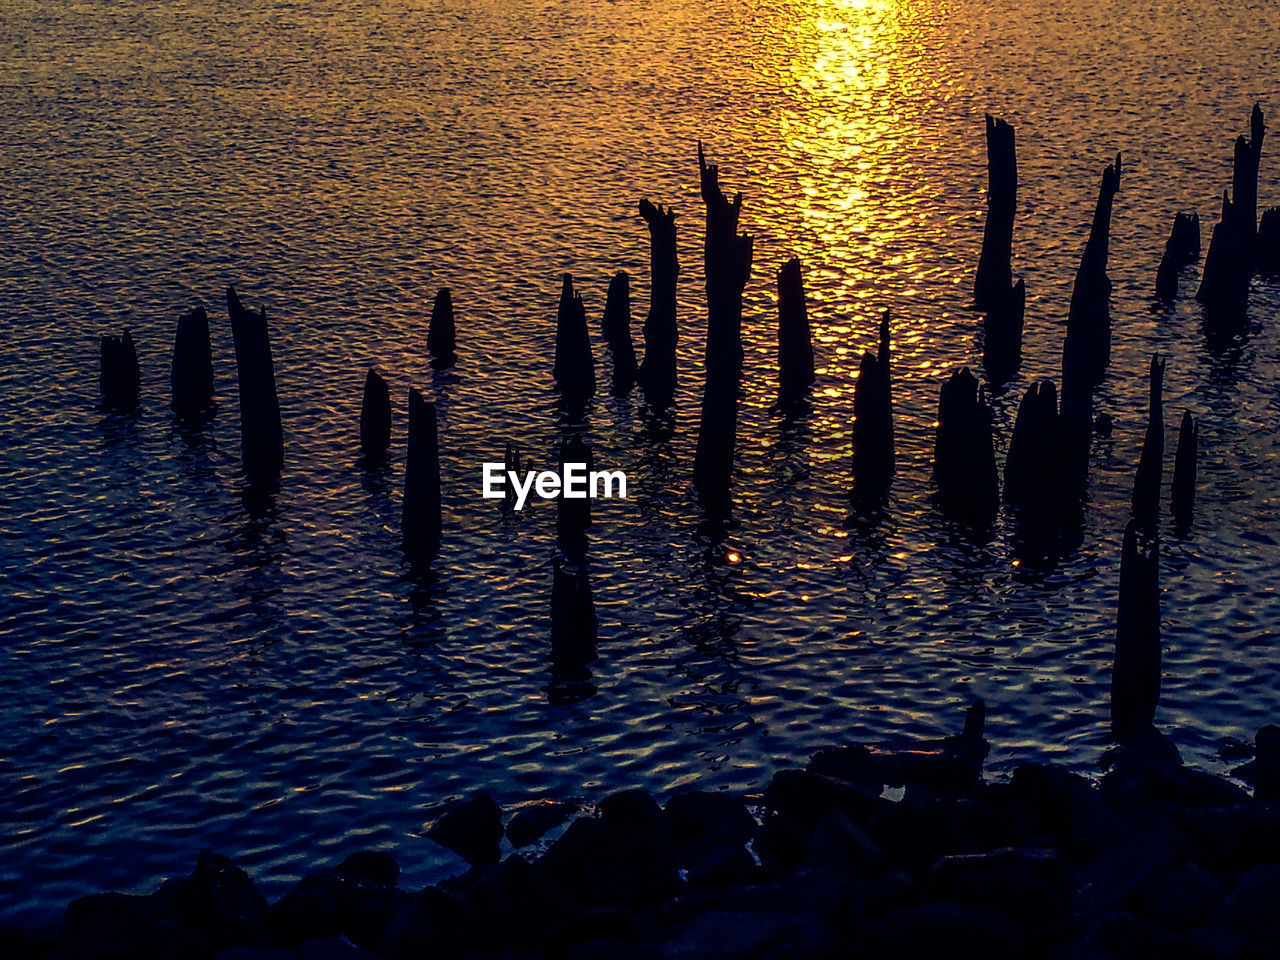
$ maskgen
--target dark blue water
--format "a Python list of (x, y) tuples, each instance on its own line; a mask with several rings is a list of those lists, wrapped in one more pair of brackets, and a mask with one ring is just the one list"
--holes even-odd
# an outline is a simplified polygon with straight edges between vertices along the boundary
[[(1145, 424), (1146, 368), (1151, 351), (1166, 354), (1169, 428), (1187, 408), (1201, 420), (1201, 502), (1191, 537), (1164, 539), (1165, 685), (1159, 718), (1192, 760), (1220, 769), (1219, 745), (1275, 718), (1278, 546), (1278, 286), (1255, 280), (1248, 334), (1225, 350), (1208, 349), (1189, 271), (1177, 309), (1153, 309), (1154, 269), (1174, 211), (1198, 210), (1208, 229), (1255, 99), (1280, 123), (1280, 20), (1267, 4), (975, 2), (605, 2), (169, 2), (0, 3), (0, 568), (0, 914), (38, 921), (73, 896), (99, 889), (146, 890), (211, 846), (239, 859), (271, 892), (309, 866), (366, 846), (396, 851), (413, 885), (458, 865), (419, 834), (434, 803), (479, 787), (510, 803), (543, 793), (591, 801), (620, 786), (752, 788), (829, 741), (949, 733), (973, 696), (988, 699), (995, 772), (1033, 756), (1091, 771), (1103, 746), (1120, 537)], [(997, 399), (1002, 450), (1023, 387), (1058, 370), (1067, 301), (1104, 163), (1122, 149), (1127, 167), (1112, 226), (1114, 361), (1097, 403), (1117, 420), (1113, 439), (1097, 444), (1082, 544), (1047, 569), (1020, 561), (1004, 516), (988, 540), (973, 544), (934, 510), (929, 470), (938, 386), (954, 367), (979, 360), (969, 296), (982, 230), (985, 110), (1017, 126), (1021, 179), (1014, 268), (1030, 292), (1021, 379)], [(628, 471), (630, 499), (597, 503), (588, 559), (601, 634), (590, 699), (552, 704), (549, 623), (555, 510), (540, 502), (511, 518), (480, 497), (480, 465), (514, 439), (543, 464), (553, 461), (558, 430), (550, 360), (560, 271), (573, 271), (595, 324), (613, 271), (632, 272), (637, 337), (647, 303), (648, 236), (634, 205), (641, 196), (677, 206), (680, 235), (681, 387), (672, 422), (656, 424), (639, 401), (597, 397), (587, 416), (597, 463)], [(708, 542), (691, 488), (704, 324), (696, 140), (746, 198), (741, 226), (757, 237), (744, 326), (746, 375), (730, 540)], [(404, 417), (390, 468), (372, 475), (356, 466), (360, 383), (372, 363), (390, 379), (399, 412), (414, 385), (440, 409), (447, 536), (432, 584), (407, 577), (398, 548)], [(282, 489), (265, 515), (248, 510), (240, 494), (236, 376), (220, 292), (228, 281), (269, 311), (287, 443)], [(898, 471), (887, 521), (870, 529), (849, 522), (849, 430), (856, 365), (884, 306), (896, 312)], [(804, 260), (820, 370), (811, 414), (789, 423), (774, 411), (774, 275), (793, 252)], [(213, 315), (219, 416), (201, 432), (178, 428), (167, 409), (168, 353), (177, 316), (198, 302)], [(136, 418), (97, 412), (96, 336), (125, 326), (138, 340), (145, 400)], [(429, 370), (424, 328), (436, 288), (453, 287), (462, 361), (453, 373)], [(1262, 160), (1261, 202), (1280, 203), (1274, 133)]]

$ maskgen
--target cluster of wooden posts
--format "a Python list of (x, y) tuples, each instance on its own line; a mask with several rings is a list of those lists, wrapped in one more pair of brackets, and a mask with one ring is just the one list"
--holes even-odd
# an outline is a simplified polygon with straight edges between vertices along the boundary
[[(991, 524), (1002, 499), (1014, 509), (1023, 533), (1033, 541), (1051, 541), (1079, 521), (1092, 434), (1107, 427), (1092, 420), (1092, 394), (1105, 375), (1111, 356), (1110, 283), (1107, 272), (1111, 212), (1122, 178), (1120, 155), (1103, 172), (1096, 209), (1075, 279), (1062, 355), (1061, 393), (1050, 379), (1030, 385), (1020, 403), (1008, 449), (1001, 493), (990, 406), (979, 380), (967, 367), (954, 372), (941, 386), (934, 464), (939, 504), (946, 513), (977, 528)], [(705, 267), (707, 314), (705, 380), (692, 481), (709, 516), (728, 516), (742, 373), (742, 296), (753, 265), (753, 238), (737, 231), (743, 195), (727, 198), (699, 143), (700, 191), (706, 214)], [(1162, 359), (1151, 362), (1149, 416), (1124, 542), (1117, 628), (1113, 720), (1118, 733), (1149, 725), (1159, 687), (1158, 521), (1163, 458)], [(639, 209), (651, 239), (651, 305), (643, 326), (644, 356), (638, 364), (632, 340), (629, 277), (621, 271), (611, 280), (601, 328), (613, 358), (612, 392), (624, 396), (638, 384), (650, 406), (661, 411), (673, 402), (677, 381), (676, 287), (679, 274), (674, 210), (641, 199)], [(1265, 128), (1260, 108), (1254, 106), (1250, 137), (1236, 141), (1232, 190), (1223, 197), (1221, 220), (1214, 228), (1197, 296), (1210, 326), (1233, 330), (1243, 321), (1253, 272), (1280, 269), (1280, 207), (1268, 209), (1257, 223), (1257, 178)], [(1017, 165), (1013, 127), (987, 115), (988, 187), (986, 221), (974, 287), (975, 307), (984, 314), (983, 368), (991, 384), (1008, 383), (1020, 365), (1026, 288), (1012, 277), (1013, 226), (1017, 203)], [(283, 465), (283, 438), (265, 310), (253, 314), (229, 287), (226, 291), (238, 373), (243, 467), (251, 484), (274, 485)], [(895, 473), (890, 317), (886, 310), (879, 323), (877, 348), (863, 354), (854, 393), (852, 486), (862, 504), (883, 504)], [(416, 566), (431, 565), (444, 535), (436, 410), (415, 388), (410, 390), (401, 534), (407, 559)], [(787, 406), (806, 395), (814, 379), (814, 359), (800, 261), (792, 258), (778, 273), (778, 368), (780, 399)], [(584, 301), (564, 274), (557, 318), (553, 378), (570, 421), (580, 419), (597, 385)], [(213, 382), (207, 316), (199, 307), (179, 319), (172, 359), (172, 405), (180, 417), (201, 418), (212, 408)], [(139, 372), (129, 331), (101, 338), (101, 389), (105, 408), (130, 411), (138, 402)], [(387, 382), (371, 368), (365, 382), (359, 437), (367, 463), (387, 457), (391, 437), (391, 402)], [(1156, 293), (1168, 302), (1176, 297), (1180, 271), (1200, 257), (1199, 216), (1178, 212), (1157, 272)], [(570, 634), (594, 633), (594, 615), (582, 565), (557, 565), (553, 603)], [(1171, 504), (1176, 524), (1189, 526), (1194, 502), (1198, 428), (1189, 411), (1183, 414), (1174, 466)], [(426, 340), (434, 368), (450, 367), (457, 361), (452, 295), (444, 288), (436, 297)], [(590, 502), (561, 500), (558, 526), (562, 545), (583, 539)], [(562, 441), (561, 462), (590, 462), (590, 448), (575, 436)], [(519, 470), (520, 450), (508, 444), (507, 467)]]

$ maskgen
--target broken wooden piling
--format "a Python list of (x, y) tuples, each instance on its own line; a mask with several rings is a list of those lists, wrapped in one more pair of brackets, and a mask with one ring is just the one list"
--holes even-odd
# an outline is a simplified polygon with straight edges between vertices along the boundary
[(1013, 285), (1011, 266), (1012, 234), (1016, 209), (1017, 169), (1014, 130), (1006, 121), (985, 114), (988, 170), (987, 210), (981, 251), (974, 286), (974, 299), (979, 309), (990, 310), (997, 306)]
[(551, 599), (551, 645), (552, 681), (548, 692), (553, 703), (560, 704), (580, 702), (596, 691), (590, 683), (591, 675), (588, 665), (596, 659), (599, 626), (588, 575), (583, 563), (568, 567), (557, 556), (553, 561), (553, 581)]
[(360, 419), (360, 432), (361, 446), (366, 462), (372, 463), (382, 460), (389, 448), (391, 437), (391, 403), (388, 384), (375, 369), (369, 368), (365, 379)]
[(1178, 212), (1175, 217), (1157, 272), (1156, 286), (1157, 296), (1168, 303), (1176, 299), (1179, 273), (1182, 269), (1195, 263), (1200, 256), (1200, 225), (1198, 214)]
[(212, 409), (214, 392), (213, 370), (208, 318), (203, 306), (197, 306), (189, 312), (180, 316), (177, 323), (172, 353), (170, 382), (172, 410), (184, 420), (196, 420), (207, 414)]
[(698, 149), (701, 194), (706, 210), (705, 268), (708, 315), (705, 362), (706, 375), (694, 471), (694, 483), (709, 510), (719, 514), (728, 510), (736, 434), (738, 397), (743, 350), (741, 339), (742, 295), (751, 270), (753, 254), (752, 237), (736, 232), (742, 204), (741, 192), (730, 202), (720, 188), (717, 165), (707, 163), (701, 142)]
[(553, 373), (563, 401), (575, 406), (582, 405), (594, 395), (596, 385), (594, 366), (586, 315), (581, 295), (575, 291), (572, 276), (565, 272), (562, 276), (562, 289), (558, 309), (555, 355)]
[(890, 357), (890, 313), (886, 309), (879, 324), (879, 344), (876, 352), (866, 351), (862, 358), (854, 392), (854, 421), (852, 427), (855, 495), (865, 502), (878, 502), (886, 496), (894, 473), (894, 432), (892, 411)]
[(644, 357), (638, 373), (639, 379), (649, 403), (659, 410), (669, 406), (673, 399), (677, 381), (676, 354), (678, 335), (676, 316), (676, 286), (679, 273), (674, 209), (652, 204), (645, 198), (639, 201), (639, 212), (649, 226), (651, 245), (651, 292), (650, 307), (643, 327)]
[(410, 388), (408, 406), (407, 446), (401, 523), (403, 550), (413, 565), (427, 564), (440, 547), (443, 532), (442, 495), (436, 408), (424, 399), (417, 389)]
[(1157, 535), (1143, 531), (1136, 519), (1131, 519), (1125, 528), (1120, 572), (1110, 704), (1112, 734), (1123, 744), (1135, 741), (1152, 728), (1160, 693), (1161, 649), (1159, 587), (1159, 548)]
[(455, 365), (457, 359), (456, 352), (456, 328), (450, 288), (441, 288), (436, 295), (429, 324), (427, 342), (428, 350), (431, 355), (431, 366), (435, 369), (446, 369)]
[(244, 307), (232, 286), (228, 286), (226, 296), (235, 349), (240, 409), (242, 462), (247, 476), (254, 482), (272, 482), (278, 479), (283, 463), (283, 436), (279, 405), (274, 376), (274, 366), (269, 337), (268, 318), (264, 307), (256, 314)]
[(1136, 471), (1131, 501), (1133, 517), (1145, 532), (1154, 533), (1158, 526), (1163, 463), (1164, 435), (1162, 391), (1165, 362), (1157, 355), (1153, 355), (1150, 366), (1148, 423), (1139, 463)]
[(140, 372), (134, 342), (128, 329), (119, 336), (105, 334), (100, 336), (100, 369), (99, 382), (101, 398), (101, 409), (113, 412), (132, 412), (137, 406), (140, 394)]
[(1231, 193), (1224, 192), (1220, 218), (1212, 232), (1201, 281), (1196, 299), (1204, 305), (1208, 319), (1215, 325), (1235, 326), (1243, 322), (1247, 308), (1249, 282), (1255, 265), (1257, 198), (1257, 184), (1265, 126), (1260, 108), (1256, 103), (1251, 116), (1251, 138), (1238, 137), (1235, 144)]
[(1198, 425), (1189, 411), (1184, 411), (1180, 426), (1175, 456), (1171, 495), (1171, 508), (1176, 528), (1181, 531), (1189, 529), (1193, 518), (1197, 476), (1198, 442)]
[(1256, 237), (1256, 252), (1255, 261), (1258, 271), (1273, 274), (1280, 273), (1280, 206), (1265, 209), (1261, 217)]
[[(580, 555), (586, 550), (586, 530), (591, 526), (591, 500), (589, 496), (568, 498), (563, 487), (557, 500), (557, 533), (561, 549), (567, 554)], [(583, 439), (577, 436), (562, 438), (559, 451), (560, 476), (565, 477), (567, 464), (584, 464), (588, 478), (594, 466), (594, 458), (590, 448)]]
[(1117, 154), (1115, 160), (1104, 169), (1089, 237), (1084, 249), (1074, 283), (1070, 306), (1066, 338), (1064, 343), (1062, 372), (1064, 405), (1069, 393), (1091, 391), (1101, 380), (1109, 364), (1111, 335), (1109, 311), (1111, 284), (1107, 273), (1110, 225), (1114, 200), (1120, 184), (1122, 169), (1121, 155)]
[(784, 402), (794, 400), (803, 394), (814, 381), (814, 356), (800, 261), (798, 257), (792, 257), (778, 272), (778, 352), (780, 393)]
[(945, 512), (975, 526), (989, 525), (994, 518), (999, 502), (999, 478), (995, 460), (992, 430), (992, 412), (977, 378), (966, 367), (952, 374), (940, 388), (934, 464), (934, 478), (938, 488), (940, 504)]
[(1020, 363), (1025, 310), (1025, 281), (1020, 279), (1011, 287), (1006, 289), (1003, 294), (993, 294), (984, 320), (983, 357), (984, 371), (992, 385), (1004, 384), (1016, 373)]
[(605, 309), (601, 321), (602, 332), (611, 352), (613, 365), (611, 385), (611, 393), (618, 397), (626, 396), (635, 384), (637, 374), (636, 359), (631, 330), (631, 312), (629, 276), (625, 271), (618, 271), (611, 280), (608, 290)]

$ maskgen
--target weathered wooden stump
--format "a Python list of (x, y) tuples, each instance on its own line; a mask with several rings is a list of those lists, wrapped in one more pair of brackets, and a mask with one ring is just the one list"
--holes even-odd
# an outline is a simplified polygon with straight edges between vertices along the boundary
[(429, 563), (441, 545), (443, 532), (442, 495), (436, 410), (417, 390), (411, 388), (409, 392), (407, 446), (401, 525), (403, 548), (411, 564), (418, 566)]
[(1201, 282), (1196, 298), (1204, 305), (1208, 321), (1217, 326), (1237, 326), (1243, 322), (1247, 308), (1249, 281), (1255, 264), (1257, 221), (1257, 184), (1265, 126), (1260, 108), (1256, 103), (1251, 116), (1251, 136), (1236, 138), (1231, 195), (1224, 192), (1220, 219), (1212, 233)]
[(456, 328), (450, 288), (441, 288), (435, 298), (428, 329), (427, 346), (432, 358), (431, 365), (434, 369), (446, 369), (455, 365), (457, 359), (456, 352)]
[(391, 437), (391, 403), (388, 385), (375, 369), (369, 368), (365, 379), (360, 420), (361, 448), (366, 461), (370, 463), (381, 461), (389, 449)]
[(988, 161), (987, 209), (982, 246), (974, 287), (975, 302), (979, 309), (992, 310), (1003, 300), (1013, 284), (1011, 268), (1012, 233), (1016, 208), (1017, 170), (1014, 129), (1006, 122), (987, 113), (985, 117)]
[(101, 398), (101, 409), (113, 412), (132, 412), (137, 406), (140, 394), (140, 375), (135, 346), (130, 331), (125, 329), (121, 336), (100, 335), (100, 369), (99, 382)]
[(509, 441), (505, 444), (504, 457), (504, 467), (507, 479), (504, 485), (504, 497), (502, 506), (503, 512), (509, 513), (514, 510), (517, 499), (517, 495), (513, 485), (509, 479), (511, 473), (523, 477), (524, 471), (519, 445)]
[(1057, 500), (1060, 481), (1061, 436), (1056, 389), (1053, 381), (1045, 380), (1034, 384), (1027, 389), (1019, 406), (1006, 458), (1004, 482), (1004, 499), (1016, 508), (1046, 505)]
[(1179, 273), (1182, 269), (1195, 263), (1200, 256), (1200, 223), (1197, 213), (1176, 213), (1157, 272), (1156, 288), (1158, 297), (1168, 303), (1176, 299)]
[[(557, 532), (561, 547), (567, 553), (576, 555), (585, 551), (587, 530), (591, 524), (591, 501), (589, 497), (575, 498), (567, 497), (563, 488), (557, 500)], [(562, 438), (559, 453), (561, 474), (563, 478), (566, 463), (585, 464), (588, 475), (594, 466), (593, 454), (589, 446), (579, 437)]]
[(203, 306), (197, 306), (189, 312), (180, 316), (177, 324), (172, 354), (170, 383), (172, 408), (181, 419), (196, 420), (208, 414), (213, 404), (214, 382), (208, 318)]
[(611, 352), (613, 364), (611, 391), (614, 396), (621, 397), (629, 394), (636, 381), (637, 365), (631, 330), (631, 309), (629, 283), (629, 275), (624, 271), (618, 271), (611, 280), (608, 290), (606, 305), (602, 318), (602, 332)]
[(1150, 368), (1149, 402), (1148, 423), (1141, 454), (1135, 477), (1132, 495), (1132, 514), (1142, 530), (1150, 534), (1156, 533), (1159, 519), (1160, 492), (1162, 480), (1164, 437), (1162, 391), (1165, 362), (1157, 355), (1153, 355)]
[(1198, 441), (1198, 427), (1190, 412), (1184, 411), (1180, 426), (1176, 451), (1172, 483), (1171, 506), (1176, 528), (1182, 531), (1189, 529), (1193, 519), (1197, 477)]
[(594, 395), (596, 384), (594, 367), (586, 315), (581, 295), (575, 292), (572, 276), (566, 272), (562, 277), (562, 289), (558, 310), (556, 344), (553, 374), (562, 398), (565, 402), (575, 407), (583, 405)]
[(639, 379), (650, 404), (657, 409), (664, 409), (672, 403), (677, 382), (676, 355), (678, 332), (676, 318), (676, 286), (679, 273), (674, 209), (651, 204), (646, 198), (639, 201), (639, 212), (649, 226), (651, 242), (651, 294), (650, 307), (643, 329), (645, 347), (644, 358), (639, 371)]
[(274, 366), (269, 337), (268, 318), (264, 307), (256, 314), (243, 306), (232, 286), (228, 286), (226, 296), (235, 349), (240, 407), (242, 463), (246, 474), (253, 483), (272, 483), (277, 480), (283, 465), (283, 436), (279, 405), (274, 376)]
[(863, 354), (854, 393), (853, 452), (853, 467), (856, 497), (865, 502), (878, 502), (887, 495), (894, 471), (894, 431), (892, 411), (890, 359), (890, 313), (886, 309), (879, 324), (879, 345), (876, 354), (868, 351)]
[(992, 413), (978, 380), (966, 367), (950, 376), (940, 389), (939, 407), (934, 466), (934, 477), (938, 487), (940, 504), (945, 512), (975, 526), (987, 526), (994, 518), (1000, 500), (998, 471), (995, 460), (992, 430)]
[(736, 434), (738, 397), (743, 350), (741, 340), (742, 293), (751, 271), (753, 252), (752, 237), (736, 232), (743, 199), (739, 192), (730, 203), (719, 185), (717, 165), (707, 163), (701, 142), (698, 146), (701, 193), (706, 209), (705, 265), (708, 320), (706, 347), (706, 377), (693, 481), (709, 512), (722, 514), (728, 511)]
[(1161, 648), (1159, 588), (1159, 549), (1157, 536), (1143, 532), (1136, 519), (1129, 521), (1125, 530), (1120, 574), (1110, 706), (1112, 733), (1122, 744), (1136, 740), (1152, 728), (1160, 693)]
[(778, 276), (778, 349), (780, 394), (784, 402), (795, 400), (804, 394), (814, 380), (814, 356), (800, 261), (793, 256), (780, 270)]
[(1013, 377), (1020, 364), (1025, 308), (1025, 282), (1020, 278), (1012, 287), (1006, 289), (1003, 294), (992, 294), (993, 299), (988, 307), (984, 326), (983, 349), (984, 370), (992, 385), (1001, 385)]
[(1079, 388), (1090, 391), (1102, 378), (1109, 364), (1111, 335), (1109, 309), (1111, 283), (1107, 274), (1110, 224), (1114, 200), (1120, 184), (1122, 168), (1121, 155), (1117, 154), (1115, 160), (1104, 171), (1090, 232), (1076, 276), (1072, 294), (1063, 357), (1063, 381), (1064, 403), (1067, 394)]

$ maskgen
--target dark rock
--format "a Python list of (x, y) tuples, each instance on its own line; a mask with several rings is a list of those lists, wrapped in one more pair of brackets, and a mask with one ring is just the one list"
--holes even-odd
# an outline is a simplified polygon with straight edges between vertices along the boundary
[(804, 771), (784, 769), (774, 774), (764, 793), (766, 808), (782, 814), (806, 832), (811, 831), (829, 809), (838, 808), (855, 823), (865, 823), (888, 803), (876, 793), (836, 779)]
[(269, 919), (273, 937), (282, 944), (297, 945), (309, 940), (329, 938), (341, 934), (360, 947), (371, 950), (377, 949), (384, 937), (387, 928), (405, 898), (392, 887), (373, 881), (354, 871), (347, 873), (327, 869), (313, 872), (305, 877), (269, 909)]
[(336, 869), (338, 875), (346, 877), (358, 877), (368, 882), (394, 888), (397, 884), (400, 872), (399, 864), (391, 854), (379, 851), (359, 851), (346, 857)]
[(856, 939), (854, 955), (873, 957), (947, 958), (954, 960), (1022, 960), (1029, 955), (1021, 933), (999, 912), (956, 903), (930, 903), (916, 906), (905, 906), (891, 910), (883, 921), (867, 925)]
[(758, 878), (759, 869), (754, 859), (744, 846), (745, 838), (731, 825), (689, 843), (680, 849), (678, 855), (690, 886), (696, 888), (746, 884)]
[(630, 788), (610, 795), (597, 804), (598, 813), (603, 820), (632, 831), (651, 832), (659, 835), (665, 840), (668, 836), (668, 825), (664, 812), (652, 795), (642, 788)]
[(776, 960), (834, 956), (839, 946), (819, 916), (772, 910), (763, 912), (710, 912), (698, 916), (670, 938), (659, 944), (660, 954), (665, 960)]
[(639, 944), (616, 938), (602, 938), (579, 944), (564, 954), (563, 960), (660, 960), (661, 954), (656, 946), (649, 944)]
[(720, 834), (744, 844), (755, 833), (757, 825), (742, 800), (722, 792), (688, 791), (674, 796), (668, 800), (664, 811), (674, 842), (681, 846), (694, 843), (713, 834)]
[(153, 898), (158, 904), (162, 904), (185, 926), (196, 931), (216, 953), (236, 944), (252, 944), (266, 942), (267, 902), (247, 874), (226, 857), (203, 850), (198, 856), (196, 867), (188, 877), (172, 880), (163, 885)]
[(988, 853), (944, 856), (934, 864), (929, 874), (929, 893), (932, 898), (964, 903), (997, 911), (1027, 928), (1058, 924), (1070, 916), (1072, 893), (1071, 871), (1065, 859), (1056, 851), (1041, 849), (1012, 849), (1007, 848)]
[(573, 921), (583, 913), (583, 905), (540, 867), (531, 865), (521, 857), (513, 855), (500, 863), (480, 871), (479, 878), (458, 892), (475, 911), (474, 916), (490, 947), (501, 949), (535, 946), (553, 929)]
[(1016, 768), (1005, 792), (1008, 802), (1004, 804), (999, 815), (1006, 824), (1019, 832), (1024, 843), (1050, 843), (1074, 858), (1086, 858), (1099, 854), (1119, 838), (1122, 828), (1115, 816), (1086, 778), (1047, 764), (1024, 764)]
[(886, 855), (892, 863), (922, 878), (937, 859), (946, 855), (974, 853), (990, 850), (998, 840), (999, 834), (993, 812), (984, 806), (971, 801), (937, 800), (920, 804), (902, 803), (886, 805), (866, 826), (867, 835)]
[(391, 960), (419, 960), (425, 956), (435, 960), (451, 960), (474, 953), (479, 946), (480, 938), (474, 911), (466, 902), (436, 887), (428, 887), (402, 904), (388, 925), (379, 953)]
[(654, 832), (630, 830), (611, 820), (578, 818), (537, 863), (585, 905), (639, 907), (676, 895), (680, 888), (676, 859), (670, 849), (656, 840)]
[(1280, 799), (1280, 727), (1273, 725), (1266, 725), (1256, 732), (1253, 759), (1232, 771), (1233, 775), (1239, 777), (1254, 787), (1254, 798), (1269, 801)]
[(808, 852), (803, 864), (806, 869), (827, 870), (851, 875), (867, 880), (877, 879), (887, 874), (892, 867), (884, 853), (865, 832), (856, 825), (838, 808), (832, 808), (822, 816), (809, 839)]
[(1140, 918), (1175, 933), (1187, 932), (1205, 922), (1221, 905), (1225, 897), (1224, 889), (1216, 880), (1194, 863), (1188, 863), (1157, 875), (1144, 885), (1128, 906)]
[(1174, 936), (1161, 928), (1138, 919), (1128, 912), (1117, 910), (1102, 915), (1091, 927), (1083, 938), (1067, 956), (1081, 960), (1130, 960), (1137, 957), (1154, 958), (1169, 956), (1175, 944)]
[(486, 793), (476, 792), (465, 798), (446, 805), (435, 820), (426, 826), (425, 835), (430, 839), (456, 853), (472, 864), (497, 863), (501, 857), (500, 845), (503, 835), (501, 807)]
[(63, 919), (57, 954), (69, 960), (130, 960), (141, 957), (153, 960), (209, 960), (215, 955), (212, 947), (196, 932), (187, 927), (161, 903), (150, 897), (130, 896), (117, 893), (103, 893), (77, 899), (68, 906)]
[(519, 804), (506, 826), (505, 834), (514, 847), (520, 848), (535, 842), (547, 832), (565, 822), (578, 809), (571, 803), (550, 799), (542, 799)]
[(883, 774), (878, 761), (865, 745), (856, 744), (843, 746), (822, 748), (812, 755), (806, 767), (808, 772), (840, 780), (879, 795), (884, 787)]

